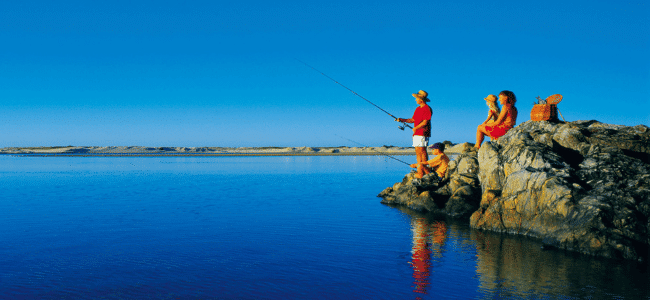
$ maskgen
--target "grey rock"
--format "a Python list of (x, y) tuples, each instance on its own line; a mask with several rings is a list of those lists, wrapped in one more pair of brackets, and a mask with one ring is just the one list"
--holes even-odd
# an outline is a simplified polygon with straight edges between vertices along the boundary
[(542, 239), (547, 245), (597, 256), (642, 260), (647, 257), (650, 246), (650, 167), (648, 158), (650, 154), (650, 131), (647, 126), (641, 125), (633, 127), (605, 124), (594, 121), (581, 121), (566, 123), (536, 122), (529, 121), (517, 126), (496, 142), (489, 142), (483, 145), (478, 154), (480, 169), (478, 175), (482, 192), (480, 206), (470, 218), (470, 225), (475, 228), (533, 236)]
[(381, 192), (378, 196), (382, 198), (382, 203), (387, 204), (404, 206), (416, 211), (448, 215), (454, 217), (468, 217), (478, 208), (480, 197), (480, 188), (478, 176), (479, 167), (476, 150), (472, 146), (468, 147), (466, 145), (458, 148), (464, 151), (451, 161), (444, 179), (440, 181), (436, 180), (437, 175), (432, 173), (424, 176), (419, 182), (414, 184), (415, 171), (408, 174), (399, 182)]
[(558, 248), (602, 257), (646, 260), (650, 254), (650, 130), (646, 125), (628, 126), (605, 124), (592, 120), (564, 123), (527, 121), (519, 125), (498, 140), (484, 143), (477, 153), (468, 142), (454, 148), (462, 151), (450, 164), (444, 180), (439, 182), (426, 177), (418, 184), (413, 184), (413, 172), (408, 174), (399, 182), (381, 192), (382, 203), (398, 205), (422, 212), (441, 213), (456, 217), (468, 217), (472, 228), (524, 235), (540, 238), (548, 249)]

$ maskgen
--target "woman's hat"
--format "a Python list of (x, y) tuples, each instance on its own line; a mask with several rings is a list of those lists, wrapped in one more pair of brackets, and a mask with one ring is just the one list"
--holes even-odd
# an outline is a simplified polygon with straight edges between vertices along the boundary
[(413, 97), (422, 99), (426, 102), (427, 102), (431, 101), (427, 98), (428, 94), (426, 91), (420, 90), (416, 93), (412, 94)]
[(497, 97), (495, 95), (491, 94), (489, 95), (485, 98), (483, 99), (487, 101), (493, 102), (497, 100)]

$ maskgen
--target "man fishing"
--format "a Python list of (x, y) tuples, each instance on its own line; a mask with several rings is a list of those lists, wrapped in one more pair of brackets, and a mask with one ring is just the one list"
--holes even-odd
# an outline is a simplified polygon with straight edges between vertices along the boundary
[(412, 94), (418, 106), (415, 111), (413, 117), (409, 119), (395, 118), (395, 121), (406, 123), (414, 123), (413, 132), (413, 147), (415, 147), (417, 162), (420, 163), (428, 161), (428, 155), (426, 149), (427, 148), (431, 130), (431, 125), (430, 123), (432, 115), (432, 110), (426, 103), (430, 101), (428, 98), (428, 93), (421, 89), (417, 94)]

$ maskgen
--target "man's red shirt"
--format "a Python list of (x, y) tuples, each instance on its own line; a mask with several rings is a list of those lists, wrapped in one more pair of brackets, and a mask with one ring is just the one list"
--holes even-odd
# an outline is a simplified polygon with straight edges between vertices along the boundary
[(417, 135), (426, 137), (430, 137), (431, 133), (431, 123), (432, 111), (429, 106), (425, 104), (425, 105), (421, 107), (419, 105), (416, 109), (413, 116), (414, 123), (414, 127), (420, 124), (424, 119), (429, 121), (426, 126), (420, 128), (415, 131), (413, 135)]

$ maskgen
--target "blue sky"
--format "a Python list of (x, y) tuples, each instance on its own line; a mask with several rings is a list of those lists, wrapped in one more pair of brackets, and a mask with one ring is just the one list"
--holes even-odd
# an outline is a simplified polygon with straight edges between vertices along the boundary
[(411, 93), (425, 89), (433, 102), (433, 141), (474, 142), (476, 126), (488, 116), (483, 97), (508, 89), (517, 94), (520, 123), (530, 119), (530, 111), (536, 96), (565, 95), (558, 108), (567, 121), (595, 119), (605, 123), (628, 125), (650, 124), (650, 5), (643, 1), (410, 1), (245, 1), (3, 1), (0, 5), (0, 98), (0, 147), (68, 145), (87, 146), (357, 146), (340, 136), (371, 146), (389, 145), (410, 146), (410, 131), (401, 131), (389, 116), (296, 60), (308, 63), (398, 117), (411, 117), (416, 105)]

